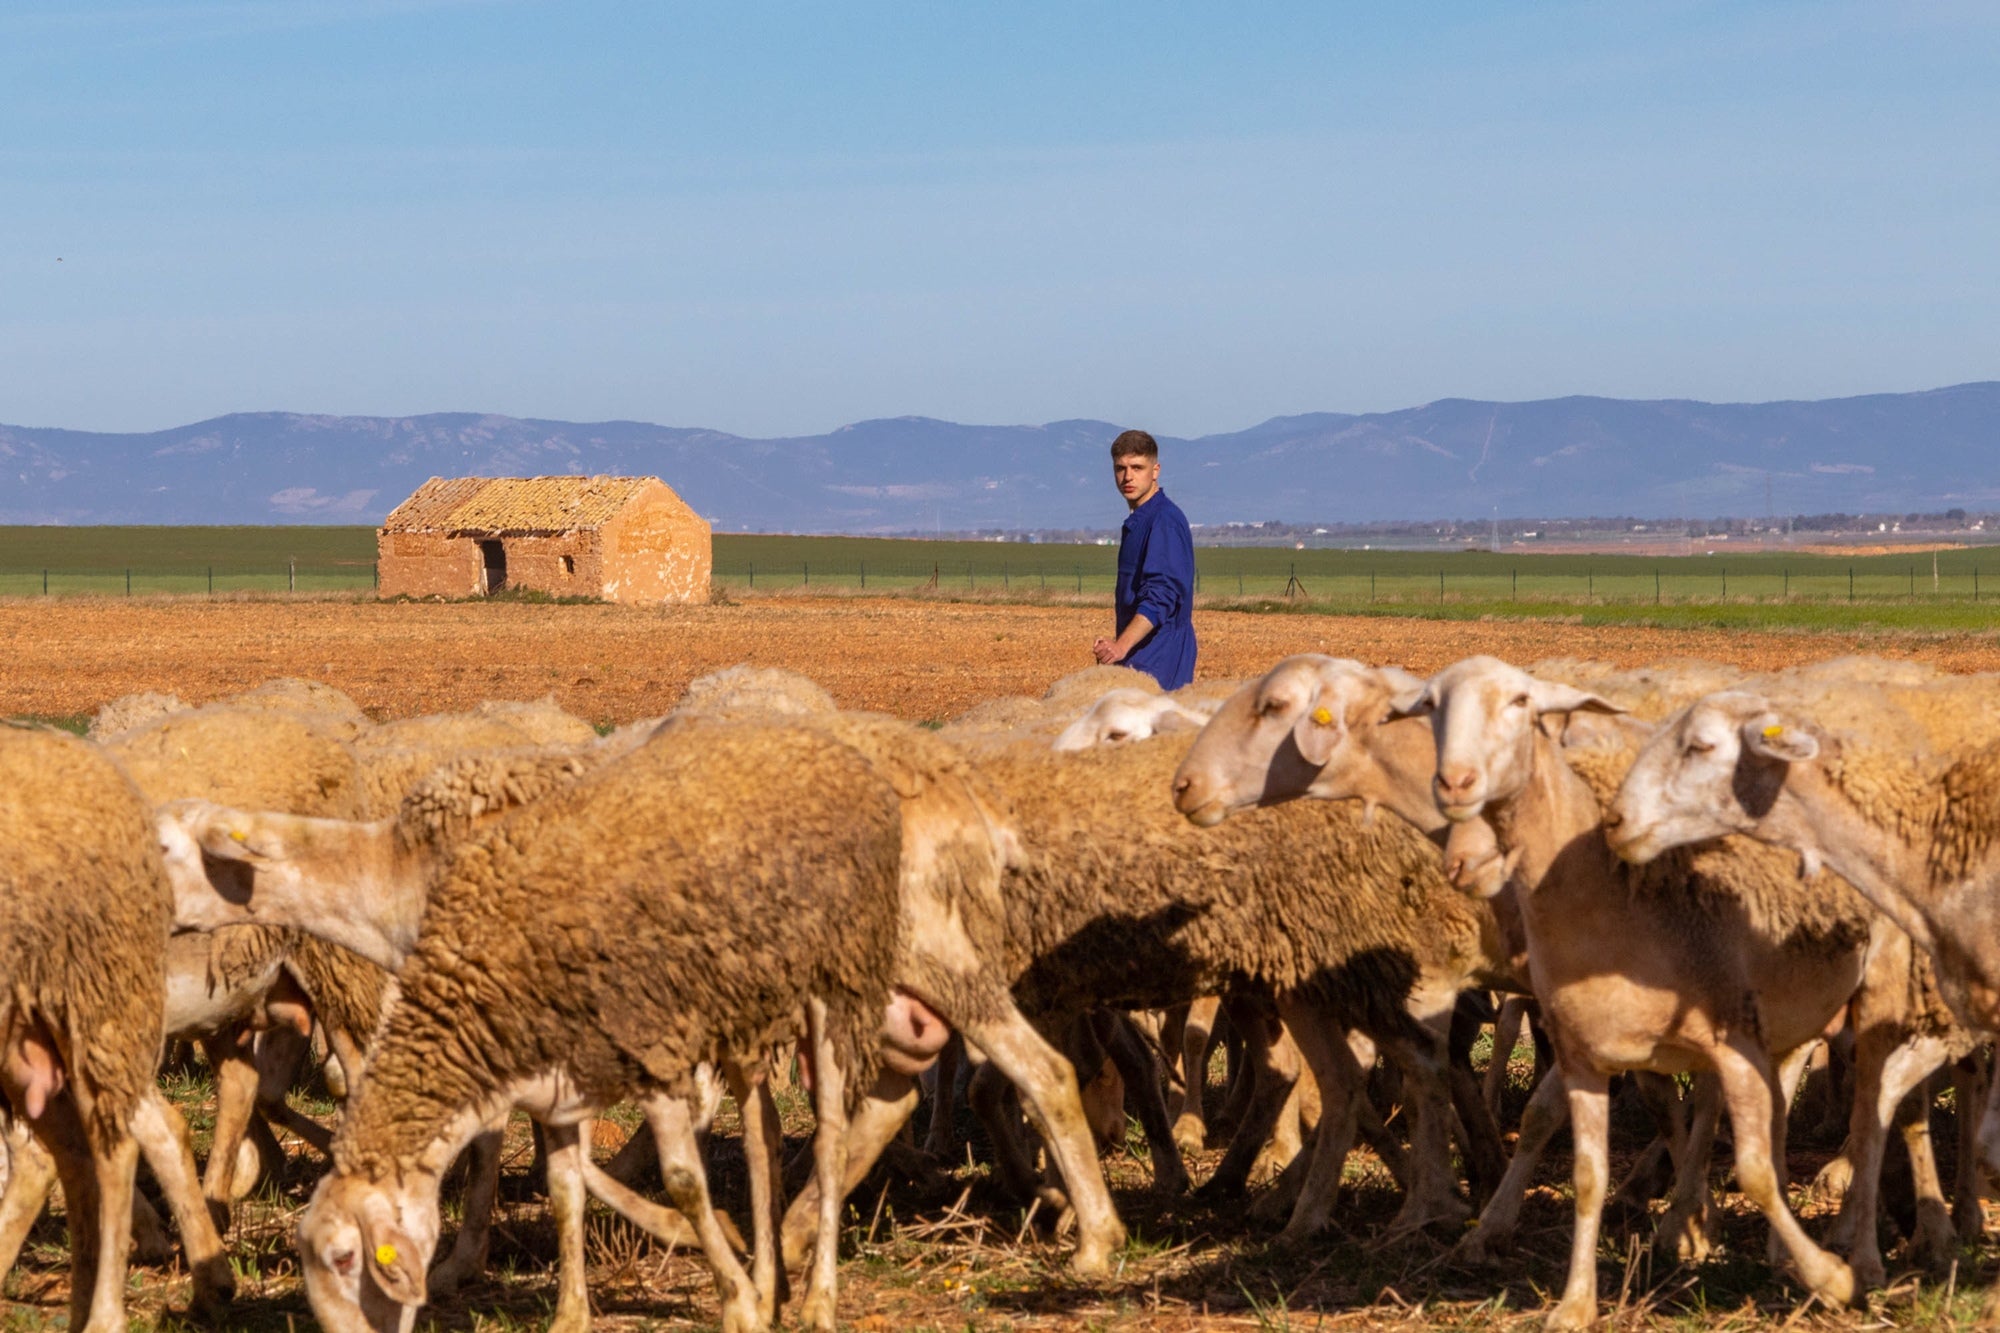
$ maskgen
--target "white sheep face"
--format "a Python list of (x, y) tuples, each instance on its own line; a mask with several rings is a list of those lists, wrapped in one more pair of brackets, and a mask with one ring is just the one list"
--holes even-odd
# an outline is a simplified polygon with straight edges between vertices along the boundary
[(427, 1180), (428, 1188), (399, 1187), (350, 1175), (331, 1174), (323, 1179), (299, 1224), (298, 1239), (306, 1290), (316, 1318), (331, 1333), (410, 1333), (426, 1296), (425, 1275), (436, 1246), (439, 1227), (435, 1180)]
[(1400, 710), (1407, 715), (1430, 715), (1438, 753), (1432, 794), (1440, 812), (1454, 822), (1479, 818), (1489, 801), (1511, 802), (1532, 780), (1537, 723), (1544, 715), (1586, 709), (1607, 712), (1621, 711), (1595, 695), (1559, 683), (1540, 680), (1499, 659), (1481, 656), (1460, 660), (1437, 674)]
[(1210, 827), (1237, 810), (1299, 798), (1342, 799), (1359, 795), (1358, 771), (1366, 762), (1351, 728), (1385, 720), (1391, 698), (1420, 687), (1423, 682), (1396, 667), (1374, 668), (1352, 660), (1307, 654), (1283, 659), (1260, 680), (1230, 696), (1210, 719), (1179, 768), (1173, 784), (1177, 809), (1197, 826)]
[(1640, 751), (1605, 815), (1610, 848), (1626, 861), (1642, 865), (1674, 847), (1739, 833), (1757, 834), (1792, 763), (1813, 759), (1819, 748), (1810, 733), (1782, 719), (1765, 698), (1738, 690), (1707, 695), (1677, 714)]
[(1056, 752), (1075, 752), (1103, 745), (1121, 744), (1148, 739), (1155, 735), (1198, 728), (1207, 720), (1206, 714), (1184, 705), (1167, 695), (1151, 694), (1132, 688), (1116, 688), (1102, 697), (1059, 735), (1052, 747)]

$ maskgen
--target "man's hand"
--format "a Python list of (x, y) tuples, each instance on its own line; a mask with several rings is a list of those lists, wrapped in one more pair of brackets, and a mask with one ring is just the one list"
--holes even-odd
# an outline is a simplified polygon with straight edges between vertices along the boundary
[(1154, 628), (1153, 623), (1143, 615), (1134, 615), (1122, 633), (1115, 639), (1099, 638), (1094, 641), (1093, 653), (1097, 662), (1104, 665), (1112, 665), (1122, 661)]

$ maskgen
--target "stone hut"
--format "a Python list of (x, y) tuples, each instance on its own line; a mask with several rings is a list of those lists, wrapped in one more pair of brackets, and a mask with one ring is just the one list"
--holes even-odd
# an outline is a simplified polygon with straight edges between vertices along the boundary
[(468, 597), (519, 587), (549, 594), (636, 603), (704, 602), (709, 595), (712, 555), (710, 526), (658, 478), (554, 476), (527, 478), (432, 478), (389, 514), (377, 535), (380, 595)]

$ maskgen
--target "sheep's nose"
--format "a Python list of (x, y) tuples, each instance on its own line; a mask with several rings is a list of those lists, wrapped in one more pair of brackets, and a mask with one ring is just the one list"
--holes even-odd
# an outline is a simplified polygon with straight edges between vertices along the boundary
[(1449, 772), (1440, 769), (1434, 777), (1434, 785), (1439, 795), (1447, 797), (1470, 794), (1476, 781), (1476, 772), (1470, 769), (1462, 769)]
[(1605, 811), (1602, 817), (1602, 826), (1607, 831), (1615, 831), (1623, 824), (1623, 817), (1621, 813), (1615, 810)]

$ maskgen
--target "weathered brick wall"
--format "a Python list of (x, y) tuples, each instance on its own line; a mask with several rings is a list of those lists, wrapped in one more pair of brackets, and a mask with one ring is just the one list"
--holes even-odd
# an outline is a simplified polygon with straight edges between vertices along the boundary
[(652, 486), (603, 528), (604, 599), (614, 601), (642, 603), (704, 603), (709, 599), (712, 567), (712, 543), (709, 525), (679, 502), (664, 486)]
[(478, 545), (470, 540), (449, 540), (439, 532), (378, 532), (378, 572), (380, 596), (461, 597), (478, 595), (482, 590), (483, 572)]
[(597, 530), (580, 530), (558, 534), (506, 537), (502, 539), (507, 559), (507, 585), (512, 588), (527, 588), (562, 597), (602, 597), (602, 538)]

